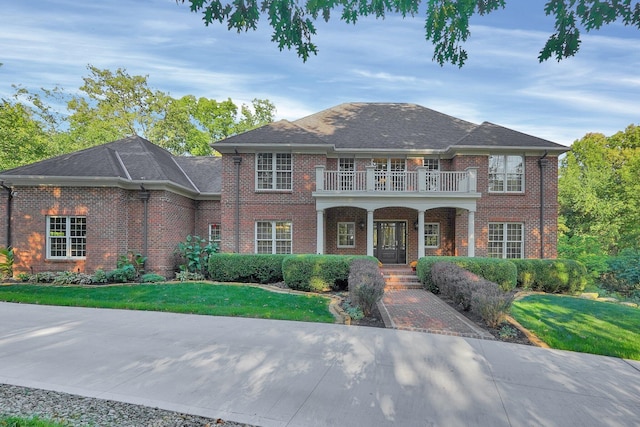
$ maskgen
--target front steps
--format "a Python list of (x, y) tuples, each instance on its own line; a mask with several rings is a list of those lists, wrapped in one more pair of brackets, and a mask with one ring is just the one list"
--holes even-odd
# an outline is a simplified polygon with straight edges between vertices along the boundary
[(390, 266), (383, 266), (381, 269), (385, 282), (385, 291), (395, 290), (418, 289), (423, 289), (423, 285), (419, 281), (415, 272), (408, 265), (394, 265)]

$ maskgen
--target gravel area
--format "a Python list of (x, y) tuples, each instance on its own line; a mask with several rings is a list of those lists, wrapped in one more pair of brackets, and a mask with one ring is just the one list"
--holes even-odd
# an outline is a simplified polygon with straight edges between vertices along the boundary
[(148, 407), (100, 399), (90, 398), (58, 392), (0, 384), (0, 415), (19, 416), (28, 418), (36, 416), (61, 423), (66, 426), (78, 426), (105, 427), (109, 426), (126, 427), (212, 427), (216, 426), (233, 427), (256, 427), (251, 425), (218, 419), (213, 419)]

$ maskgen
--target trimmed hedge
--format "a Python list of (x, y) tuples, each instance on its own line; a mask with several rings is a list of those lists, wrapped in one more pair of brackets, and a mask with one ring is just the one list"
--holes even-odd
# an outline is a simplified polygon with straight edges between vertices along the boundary
[(511, 259), (484, 258), (468, 257), (434, 256), (427, 256), (419, 259), (416, 269), (417, 276), (424, 285), (426, 289), (434, 293), (439, 293), (438, 285), (431, 279), (431, 269), (436, 262), (447, 262), (452, 263), (473, 273), (491, 282), (497, 283), (503, 291), (508, 291), (512, 290), (516, 287), (517, 281), (517, 270), (516, 266)]
[(432, 265), (431, 274), (433, 282), (442, 292), (443, 296), (450, 298), (455, 305), (466, 311), (470, 310), (480, 315), (489, 327), (496, 328), (509, 312), (514, 298), (514, 292), (501, 290), (497, 284), (480, 277), (451, 262), (439, 262)]
[(284, 280), (289, 288), (303, 291), (324, 292), (332, 290), (346, 290), (347, 286), (351, 262), (356, 259), (370, 259), (378, 262), (376, 258), (365, 256), (354, 256), (303, 254), (299, 255), (287, 255), (283, 262), (282, 267)]
[(572, 260), (546, 259), (512, 259), (511, 261), (516, 265), (518, 273), (517, 278), (517, 286), (520, 288), (549, 293), (563, 293), (572, 294), (583, 291), (587, 282), (587, 272), (585, 267), (580, 262)]
[(208, 265), (208, 269), (211, 280), (215, 281), (228, 282), (259, 283), (263, 284), (280, 282), (284, 280), (283, 275), (283, 260), (290, 255), (282, 254), (246, 254), (216, 253), (209, 256)]
[(379, 300), (383, 297), (384, 293), (385, 281), (378, 265), (377, 260), (372, 259), (356, 259), (351, 262), (348, 280), (349, 297), (352, 304), (360, 308), (365, 316), (370, 316)]

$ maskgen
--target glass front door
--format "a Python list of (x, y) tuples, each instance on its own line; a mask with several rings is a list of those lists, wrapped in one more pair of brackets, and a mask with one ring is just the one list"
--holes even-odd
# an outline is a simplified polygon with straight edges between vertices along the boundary
[(374, 223), (374, 256), (378, 258), (383, 264), (406, 264), (406, 222), (394, 221), (380, 221)]

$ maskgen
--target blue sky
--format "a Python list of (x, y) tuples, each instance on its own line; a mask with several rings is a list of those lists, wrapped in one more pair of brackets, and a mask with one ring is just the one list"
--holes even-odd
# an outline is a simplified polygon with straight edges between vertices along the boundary
[(539, 64), (536, 57), (553, 29), (553, 19), (544, 15), (544, 0), (508, 0), (506, 10), (472, 18), (471, 36), (466, 46), (470, 58), (462, 69), (432, 62), (433, 46), (424, 40), (424, 16), (404, 19), (391, 16), (384, 20), (364, 19), (354, 26), (336, 20), (317, 23), (319, 54), (303, 63), (293, 51), (278, 51), (265, 18), (256, 32), (238, 34), (221, 25), (205, 27), (199, 14), (191, 13), (187, 5), (177, 5), (174, 0), (111, 0), (107, 1), (33, 0), (4, 2), (0, 20), (0, 98), (13, 94), (12, 83), (31, 89), (61, 87), (70, 92), (79, 89), (88, 64), (113, 70), (124, 67), (131, 75), (149, 75), (149, 85), (177, 97), (189, 94), (222, 100), (230, 98), (238, 104), (250, 102), (254, 98), (269, 98), (277, 107), (277, 119), (293, 120), (344, 102), (411, 102), (476, 123), (488, 121), (566, 145), (592, 131), (610, 135), (640, 121), (640, 31), (615, 24), (595, 33), (583, 34), (583, 45), (577, 56), (559, 63), (554, 60)]

